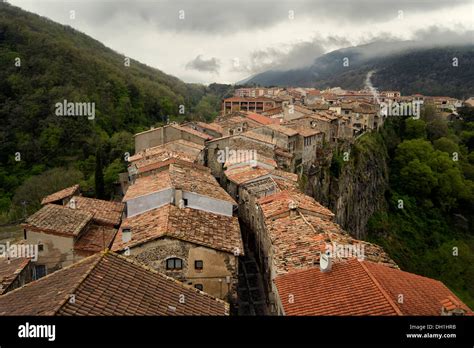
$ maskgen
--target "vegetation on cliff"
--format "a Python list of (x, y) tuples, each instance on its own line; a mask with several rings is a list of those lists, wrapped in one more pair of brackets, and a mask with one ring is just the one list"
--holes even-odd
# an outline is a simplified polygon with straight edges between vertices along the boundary
[(426, 107), (420, 119), (391, 119), (386, 122), (381, 134), (389, 156), (390, 186), (386, 193), (387, 209), (374, 214), (368, 224), (369, 239), (381, 245), (404, 270), (441, 280), (469, 305), (474, 308), (474, 238), (472, 222), (474, 207), (474, 108), (464, 108), (460, 113), (462, 120), (449, 122), (437, 115), (432, 107)]

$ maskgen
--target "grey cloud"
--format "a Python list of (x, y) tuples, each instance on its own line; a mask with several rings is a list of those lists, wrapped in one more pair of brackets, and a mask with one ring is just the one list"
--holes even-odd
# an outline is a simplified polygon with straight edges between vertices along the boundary
[(207, 72), (214, 73), (218, 74), (220, 67), (220, 61), (216, 58), (215, 57), (208, 59), (207, 60), (202, 57), (202, 55), (198, 55), (197, 57), (187, 63), (185, 67), (188, 70), (196, 70), (202, 72)]
[(330, 46), (345, 47), (351, 44), (347, 39), (334, 36), (326, 38), (315, 38), (311, 41), (297, 43), (285, 49), (268, 48), (255, 51), (251, 53), (249, 58), (233, 70), (254, 74), (270, 69), (277, 70), (288, 70), (295, 69), (311, 65), (316, 58), (327, 51), (326, 47)]
[[(383, 1), (367, 0), (354, 1), (344, 0), (329, 1), (325, 0), (302, 0), (298, 1), (282, 0), (202, 0), (198, 1), (186, 0), (168, 0), (146, 1), (142, 0), (116, 1), (45, 1), (41, 6), (44, 13), (53, 15), (66, 14), (68, 9), (75, 9), (85, 22), (95, 26), (101, 26), (107, 21), (112, 21), (116, 18), (133, 21), (139, 20), (151, 23), (159, 30), (203, 32), (220, 34), (246, 30), (260, 29), (289, 20), (289, 11), (294, 11), (294, 20), (305, 18), (319, 19), (328, 18), (338, 21), (342, 24), (350, 24), (382, 22), (396, 17), (400, 9), (406, 14), (417, 12), (427, 12), (447, 7), (451, 8), (457, 5), (470, 3), (470, 0), (431, 0), (423, 1), (403, 0), (395, 1), (387, 0)], [(11, 0), (19, 5), (29, 0)], [(184, 10), (184, 19), (179, 18), (180, 10)]]
[[(243, 72), (251, 75), (268, 70), (290, 70), (310, 66), (316, 58), (328, 51), (326, 47), (345, 48), (352, 46), (351, 42), (345, 38), (337, 37), (319, 38), (315, 37), (312, 41), (294, 44), (287, 50), (272, 48), (257, 50), (251, 53), (249, 59), (233, 69), (236, 71)], [(413, 40), (403, 41), (396, 39), (389, 33), (382, 33), (376, 36), (370, 36), (362, 39), (360, 44), (356, 49), (359, 54), (361, 59), (369, 59), (377, 56), (382, 57), (409, 49), (420, 48), (427, 48), (439, 46), (454, 46), (459, 45), (474, 44), (474, 31), (459, 30), (459, 31), (448, 30), (437, 26), (432, 26), (425, 29), (417, 31), (413, 34)]]

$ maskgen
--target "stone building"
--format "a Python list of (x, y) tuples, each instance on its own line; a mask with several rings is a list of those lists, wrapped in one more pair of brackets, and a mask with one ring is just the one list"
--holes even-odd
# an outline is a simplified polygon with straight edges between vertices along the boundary
[(20, 287), (30, 282), (35, 279), (34, 264), (31, 258), (19, 257), (14, 257), (10, 258), (6, 257), (0, 260), (0, 296), (10, 291)]
[(277, 100), (265, 97), (249, 98), (251, 97), (232, 97), (223, 100), (222, 107), (222, 115), (223, 115), (237, 111), (250, 111), (260, 113), (268, 109), (274, 108), (280, 105)]
[(212, 139), (212, 136), (189, 127), (175, 124), (165, 125), (165, 126), (148, 130), (134, 135), (135, 145), (135, 152), (137, 153), (145, 149), (165, 144), (173, 141), (180, 140), (180, 139), (200, 145), (204, 145), (206, 141)]
[[(252, 154), (256, 153), (257, 160), (262, 157), (266, 158), (275, 159), (278, 163), (278, 159), (275, 153), (276, 145), (258, 134), (250, 132), (247, 132), (242, 134), (224, 137), (211, 140), (206, 143), (207, 151), (207, 160), (206, 164), (211, 170), (212, 175), (220, 181), (223, 177), (226, 160), (222, 160), (222, 154), (229, 153), (232, 151), (247, 151)], [(289, 161), (284, 157), (282, 157), (285, 162), (291, 162), (291, 154)], [(281, 154), (286, 154), (284, 150)]]
[(129, 217), (143, 213), (170, 203), (217, 214), (228, 216), (232, 216), (236, 203), (228, 194), (224, 189), (220, 187), (208, 168), (187, 162), (174, 159), (163, 163), (157, 162), (155, 170), (142, 173), (139, 172), (128, 189), (123, 199), (126, 204), (126, 216)]
[(113, 249), (136, 259), (161, 272), (220, 298), (235, 302), (238, 276), (238, 257), (244, 253), (238, 220), (233, 215), (237, 207), (236, 203), (214, 178), (209, 168), (174, 158), (170, 160), (154, 163), (154, 169), (136, 174), (123, 199), (126, 205), (126, 216), (114, 242)]
[(167, 204), (162, 206), (125, 219), (112, 246), (112, 250), (120, 252), (141, 262), (158, 271), (219, 298), (234, 302), (237, 294), (238, 268), (238, 257), (244, 254), (239, 224), (236, 217), (221, 215), (201, 210), (177, 206), (173, 204)]
[(34, 265), (36, 277), (38, 278), (67, 266), (85, 257), (110, 247), (121, 221), (124, 208), (124, 204), (119, 202), (111, 202), (73, 195), (65, 206), (53, 204), (46, 204), (38, 211), (29, 217), (23, 225), (25, 243), (38, 246), (39, 256)]

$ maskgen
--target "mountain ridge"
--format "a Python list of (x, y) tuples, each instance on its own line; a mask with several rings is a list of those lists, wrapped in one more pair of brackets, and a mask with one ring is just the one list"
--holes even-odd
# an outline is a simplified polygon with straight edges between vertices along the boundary
[[(464, 98), (474, 95), (474, 86), (470, 82), (474, 76), (474, 44), (462, 46), (457, 45), (432, 47), (414, 48), (416, 43), (411, 41), (393, 42), (382, 41), (370, 44), (345, 48), (333, 51), (316, 58), (313, 64), (307, 67), (289, 70), (269, 70), (255, 75), (247, 79), (245, 85), (256, 85), (288, 87), (292, 86), (326, 88), (338, 86), (347, 89), (361, 89), (365, 87), (365, 80), (369, 71), (374, 71), (372, 78), (373, 85), (380, 90), (387, 89), (399, 90), (404, 94), (422, 93), (428, 95), (450, 95), (455, 97)], [(453, 58), (458, 59), (458, 67), (453, 66)]]

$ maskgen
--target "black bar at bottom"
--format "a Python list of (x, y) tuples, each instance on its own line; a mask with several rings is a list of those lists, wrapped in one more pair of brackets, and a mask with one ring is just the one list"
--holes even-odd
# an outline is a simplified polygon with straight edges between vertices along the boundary
[[(228, 344), (251, 345), (283, 344), (291, 346), (300, 345), (342, 344), (347, 345), (358, 345), (383, 344), (429, 346), (442, 345), (474, 347), (474, 316), (470, 317), (228, 317), (224, 318), (210, 317), (0, 317), (0, 347), (5, 348), (19, 345), (23, 346), (30, 345), (38, 346), (84, 344), (90, 345), (129, 344), (133, 347), (149, 344), (161, 346), (170, 346), (179, 344), (196, 345), (224, 345)], [(25, 336), (37, 335), (41, 333), (46, 337), (19, 337), (19, 334)], [(54, 341), (51, 333), (53, 328), (42, 325), (54, 325)]]

